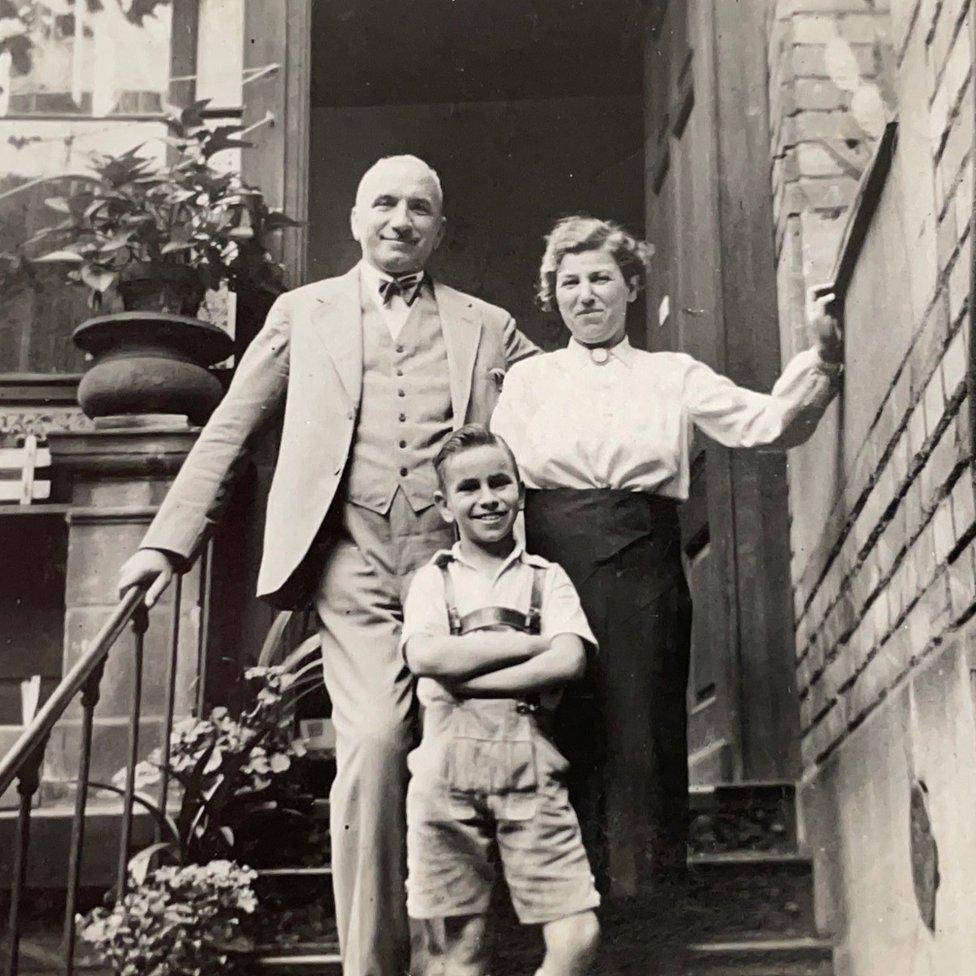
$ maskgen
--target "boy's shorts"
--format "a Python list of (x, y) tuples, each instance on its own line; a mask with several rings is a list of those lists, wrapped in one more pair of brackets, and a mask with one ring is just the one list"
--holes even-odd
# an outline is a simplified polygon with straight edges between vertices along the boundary
[(522, 924), (542, 924), (598, 907), (600, 900), (564, 780), (567, 764), (534, 717), (510, 700), (479, 700), (456, 704), (434, 703), (425, 709), (423, 742), (410, 756), (411, 779), (407, 795), (408, 913), (414, 920), (486, 914), (500, 861), (514, 909)]

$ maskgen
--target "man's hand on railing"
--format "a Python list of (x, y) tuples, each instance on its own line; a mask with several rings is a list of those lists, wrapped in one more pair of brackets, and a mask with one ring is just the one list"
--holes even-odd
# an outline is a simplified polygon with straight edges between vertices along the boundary
[(166, 553), (159, 549), (138, 549), (122, 566), (119, 577), (119, 590), (120, 596), (133, 586), (142, 585), (148, 586), (145, 599), (146, 608), (151, 608), (169, 584), (175, 573), (174, 563)]

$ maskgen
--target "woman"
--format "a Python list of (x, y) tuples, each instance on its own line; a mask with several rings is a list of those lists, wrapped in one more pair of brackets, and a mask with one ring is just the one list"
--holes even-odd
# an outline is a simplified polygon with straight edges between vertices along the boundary
[(811, 433), (835, 391), (841, 348), (836, 323), (823, 312), (833, 296), (821, 298), (815, 323), (819, 344), (792, 359), (769, 396), (742, 389), (685, 353), (648, 353), (632, 348), (625, 335), (626, 314), (643, 281), (651, 249), (610, 222), (575, 215), (559, 221), (548, 238), (539, 276), (539, 300), (545, 310), (556, 306), (572, 336), (567, 348), (523, 361), (509, 371), (491, 425), (513, 448), (528, 490), (525, 511), (527, 549), (562, 564), (576, 586), (600, 646), (587, 686), (562, 708), (562, 740), (576, 778), (571, 786), (595, 864), (609, 893), (631, 894), (643, 876), (682, 878), (685, 868), (688, 808), (686, 692), (692, 607), (682, 567), (677, 505), (688, 497), (691, 425), (728, 447), (798, 444)]

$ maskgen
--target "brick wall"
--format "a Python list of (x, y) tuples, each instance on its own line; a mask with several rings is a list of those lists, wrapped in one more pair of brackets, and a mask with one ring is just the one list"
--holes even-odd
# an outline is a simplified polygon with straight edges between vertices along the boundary
[[(937, 762), (922, 770), (916, 740), (942, 736), (947, 751), (952, 728), (973, 722), (968, 670), (972, 658), (976, 535), (966, 374), (969, 358), (968, 300), (971, 274), (972, 152), (974, 134), (972, 0), (783, 0), (772, 5), (769, 22), (772, 181), (775, 207), (781, 332), (785, 356), (804, 346), (803, 297), (807, 286), (829, 280), (865, 161), (852, 132), (871, 148), (878, 107), (899, 122), (895, 151), (844, 301), (846, 361), (843, 392), (810, 442), (789, 456), (792, 564), (804, 774), (811, 798), (810, 839), (834, 904), (820, 908), (844, 934), (838, 972), (874, 973), (880, 957), (865, 963), (866, 934), (901, 897), (911, 900), (911, 881), (891, 872), (908, 845), (906, 776), (941, 782)], [(949, 714), (922, 730), (915, 720), (915, 685), (933, 668), (955, 675), (957, 663), (966, 695), (945, 694), (965, 704), (966, 714)], [(882, 865), (890, 885), (877, 887), (874, 922), (865, 917), (860, 946), (851, 929), (859, 874), (872, 877)], [(976, 775), (976, 742), (951, 757), (965, 768), (932, 802), (957, 811), (964, 778)], [(863, 802), (877, 804), (891, 841), (867, 836), (851, 824)], [(899, 940), (878, 938), (874, 952), (892, 952)], [(915, 971), (893, 954), (888, 972)], [(950, 850), (958, 862), (971, 863), (976, 851)], [(897, 762), (881, 757), (893, 735)], [(934, 961), (930, 972), (956, 973)]]
[[(886, 3), (867, 0), (775, 0), (769, 7), (770, 114), (774, 207), (784, 349), (787, 355), (807, 344), (803, 328), (802, 297), (806, 286), (824, 281), (829, 274), (847, 211), (853, 199), (859, 176), (884, 123), (876, 117), (878, 97), (884, 105), (887, 85), (881, 52), (886, 51), (889, 16)], [(875, 110), (853, 114), (850, 106), (873, 101)]]
[[(836, 17), (841, 25), (885, 20), (896, 63), (894, 87), (900, 134), (894, 161), (846, 300), (847, 364), (844, 401), (799, 458), (791, 475), (797, 649), (806, 763), (816, 763), (852, 729), (943, 629), (969, 613), (973, 592), (973, 489), (967, 473), (970, 439), (965, 388), (968, 348), (967, 306), (971, 257), (969, 223), (972, 201), (973, 96), (969, 0), (918, 1), (868, 15), (851, 13), (852, 0), (837, 14), (807, 14), (798, 10), (829, 3), (794, 0), (772, 29), (784, 38), (771, 49), (786, 63), (818, 61), (797, 38), (821, 38), (830, 32), (815, 26)], [(828, 278), (846, 218), (842, 207), (824, 208), (823, 200), (853, 199), (850, 177), (840, 172), (815, 178), (797, 164), (797, 178), (787, 183), (778, 212), (781, 297), (789, 323), (802, 320), (802, 287)], [(793, 113), (777, 122), (774, 132), (773, 182), (803, 147), (783, 140), (784, 129), (811, 128), (804, 116), (843, 117), (846, 108), (809, 111), (781, 98)], [(831, 484), (814, 485), (798, 476), (824, 462), (827, 451), (839, 465)], [(798, 265), (790, 235), (799, 236), (803, 260)], [(819, 188), (815, 200), (803, 187), (815, 179)], [(793, 87), (807, 86), (811, 79), (792, 76)], [(834, 86), (824, 77), (818, 83), (822, 94)], [(827, 518), (809, 517), (809, 502)], [(774, 73), (772, 86), (790, 85)]]

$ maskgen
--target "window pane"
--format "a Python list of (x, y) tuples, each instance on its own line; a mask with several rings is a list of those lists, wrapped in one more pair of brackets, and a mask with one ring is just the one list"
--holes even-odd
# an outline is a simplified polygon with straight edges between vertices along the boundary
[(153, 114), (163, 110), (169, 87), (172, 16), (168, 2), (159, 4), (137, 23), (126, 14), (131, 5), (112, 0), (36, 0), (18, 8), (18, 17), (0, 18), (0, 45), (6, 37), (5, 52), (0, 58), (0, 111), (4, 114), (76, 114), (99, 117), (114, 114)]

